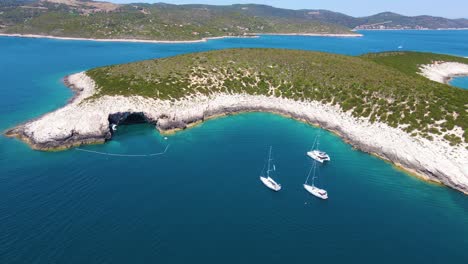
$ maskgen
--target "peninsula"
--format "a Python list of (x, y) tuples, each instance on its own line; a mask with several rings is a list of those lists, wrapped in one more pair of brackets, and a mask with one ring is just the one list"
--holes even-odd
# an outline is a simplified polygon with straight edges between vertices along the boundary
[(101, 143), (112, 138), (112, 125), (118, 125), (130, 120), (138, 120), (150, 123), (163, 133), (187, 128), (196, 123), (221, 115), (250, 111), (272, 112), (310, 123), (334, 132), (358, 149), (374, 154), (426, 179), (442, 183), (468, 194), (468, 91), (442, 83), (452, 76), (468, 75), (468, 59), (439, 54), (408, 52), (391, 52), (371, 54), (355, 57), (315, 52), (277, 49), (230, 49), (183, 55), (93, 69), (66, 77), (65, 83), (77, 93), (69, 104), (55, 111), (6, 131), (7, 136), (21, 138), (35, 149), (44, 150), (64, 149), (84, 144)]

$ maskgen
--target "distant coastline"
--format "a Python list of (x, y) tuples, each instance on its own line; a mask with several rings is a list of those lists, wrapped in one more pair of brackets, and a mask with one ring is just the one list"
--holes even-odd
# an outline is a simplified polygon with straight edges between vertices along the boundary
[(7, 37), (30, 38), (42, 38), (49, 39), (66, 40), (85, 41), (108, 42), (123, 42), (146, 43), (158, 43), (167, 44), (190, 43), (196, 43), (205, 42), (209, 40), (229, 38), (254, 38), (259, 37), (254, 35), (250, 36), (224, 36), (204, 38), (197, 40), (176, 40), (172, 41), (166, 40), (155, 40), (133, 39), (105, 39), (89, 38), (67, 37), (61, 37), (49, 35), (24, 34), (8, 34), (0, 33), (0, 37)]
[(381, 29), (358, 29), (356, 28), (352, 30), (355, 31), (463, 31), (468, 30), (468, 28), (443, 28), (431, 29), (427, 28), (423, 29), (399, 29), (395, 28)]
[(357, 33), (353, 34), (349, 33), (350, 34), (342, 34), (324, 33), (255, 33), (252, 35), (260, 36), (264, 35), (271, 36), (296, 36), (312, 36), (331, 37), (361, 37), (364, 35), (362, 34)]
[(48, 35), (26, 34), (16, 34), (18, 33), (10, 34), (0, 33), (0, 37), (7, 37), (30, 38), (40, 38), (51, 39), (64, 40), (85, 41), (108, 42), (119, 42), (142, 43), (148, 43), (171, 44), (180, 44), (199, 43), (206, 42), (210, 40), (222, 39), (231, 38), (258, 38), (259, 36), (266, 35), (289, 36), (310, 36), (333, 37), (362, 37), (362, 34), (345, 34), (313, 33), (255, 33), (247, 35), (231, 36), (223, 36), (203, 38), (198, 40), (156, 40), (134, 39), (107, 39), (89, 38), (67, 37), (63, 37)]

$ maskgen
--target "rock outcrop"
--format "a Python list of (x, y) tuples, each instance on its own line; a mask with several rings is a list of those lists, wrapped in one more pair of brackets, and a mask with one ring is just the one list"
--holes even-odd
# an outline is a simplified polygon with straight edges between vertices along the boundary
[(434, 62), (436, 63), (421, 66), (420, 69), (421, 70), (420, 74), (431, 80), (441, 83), (447, 83), (451, 78), (459, 76), (468, 76), (468, 65), (466, 64), (454, 62)]

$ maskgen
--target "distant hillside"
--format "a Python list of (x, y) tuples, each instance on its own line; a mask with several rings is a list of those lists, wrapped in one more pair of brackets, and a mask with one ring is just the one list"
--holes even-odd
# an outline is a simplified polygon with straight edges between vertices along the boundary
[(413, 17), (405, 16), (390, 12), (386, 12), (366, 17), (353, 17), (341, 13), (324, 10), (292, 10), (284, 9), (263, 5), (255, 5), (250, 4), (246, 5), (233, 5), (232, 8), (237, 8), (240, 12), (254, 16), (265, 17), (279, 17), (293, 19), (304, 19), (312, 21), (317, 21), (325, 23), (335, 24), (350, 28), (363, 29), (424, 29), (422, 28), (433, 29), (464, 28), (468, 28), (468, 19), (449, 19), (440, 17), (428, 16), (417, 16)]
[(408, 17), (390, 12), (386, 12), (371, 16), (358, 18), (339, 13), (326, 10), (292, 10), (272, 7), (267, 5), (241, 4), (226, 6), (200, 5), (176, 5), (160, 3), (156, 4), (129, 4), (121, 5), (112, 3), (87, 0), (0, 0), (0, 33), (9, 33), (51, 35), (61, 37), (73, 37), (111, 39), (113, 38), (128, 39), (163, 40), (197, 40), (208, 37), (249, 35), (254, 33), (353, 34), (352, 29), (431, 29), (468, 28), (468, 19), (448, 19), (439, 17), (425, 16)]
[(34, 0), (0, 0), (0, 7), (17, 6), (28, 4), (36, 1)]
[(393, 29), (391, 28), (400, 29), (436, 29), (459, 28), (468, 28), (468, 19), (448, 19), (440, 17), (426, 16), (418, 16), (412, 17), (404, 16), (394, 13), (389, 12), (385, 12), (373, 16), (365, 17), (357, 19), (358, 23), (354, 25), (348, 24), (347, 25), (352, 27), (356, 27), (359, 29)]
[(117, 38), (126, 39), (167, 40), (197, 40), (208, 37), (226, 36), (240, 36), (255, 33), (310, 33), (333, 34), (354, 34), (347, 27), (301, 18), (282, 16), (255, 16), (233, 6), (222, 7), (218, 6), (184, 5), (156, 4), (132, 4), (120, 5), (111, 3), (80, 0), (43, 0), (18, 2), (9, 0), (0, 6), (0, 33), (38, 34), (65, 37), (98, 38), (105, 39)]

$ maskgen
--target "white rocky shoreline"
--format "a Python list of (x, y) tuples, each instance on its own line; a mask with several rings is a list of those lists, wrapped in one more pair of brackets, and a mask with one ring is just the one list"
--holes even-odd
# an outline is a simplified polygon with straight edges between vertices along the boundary
[(48, 35), (24, 34), (8, 34), (0, 33), (0, 37), (7, 37), (30, 38), (35, 38), (54, 39), (61, 40), (84, 41), (107, 42), (124, 42), (143, 43), (176, 44), (184, 44), (206, 42), (209, 40), (229, 38), (254, 38), (259, 37), (254, 35), (250, 36), (225, 36), (204, 38), (197, 40), (175, 40), (171, 41), (167, 40), (156, 40), (134, 39), (104, 39), (90, 38), (68, 37), (63, 37)]
[(363, 35), (358, 33), (354, 34), (350, 33), (344, 34), (322, 33), (258, 33), (253, 33), (246, 35), (241, 35), (210, 37), (203, 38), (196, 40), (158, 40), (136, 39), (103, 39), (91, 38), (69, 37), (62, 37), (49, 35), (29, 34), (23, 34), (11, 33), (13, 34), (0, 33), (0, 37), (7, 37), (30, 38), (35, 38), (54, 39), (61, 40), (84, 41), (107, 42), (149, 43), (162, 44), (185, 44), (206, 42), (210, 40), (222, 39), (231, 38), (257, 38), (262, 35), (294, 36), (303, 36), (326, 37), (362, 37)]
[(468, 64), (466, 64), (455, 62), (435, 62), (428, 65), (422, 65), (420, 68), (421, 73), (420, 74), (431, 80), (441, 83), (446, 83), (448, 84), (451, 79), (457, 77), (464, 76), (468, 76)]
[[(391, 162), (424, 179), (441, 183), (467, 194), (468, 194), (468, 143), (453, 147), (446, 141), (440, 138), (430, 141), (426, 139), (413, 137), (400, 129), (391, 127), (383, 123), (371, 123), (366, 119), (353, 117), (350, 113), (344, 112), (338, 107), (314, 101), (300, 102), (289, 99), (269, 96), (218, 93), (209, 96), (200, 94), (191, 96), (175, 101), (168, 101), (137, 96), (128, 97), (118, 96), (106, 96), (84, 100), (95, 93), (95, 82), (84, 72), (66, 76), (66, 84), (77, 92), (74, 98), (64, 107), (11, 129), (6, 132), (7, 136), (19, 138), (28, 143), (32, 148), (40, 150), (50, 150), (65, 149), (85, 144), (103, 143), (112, 137), (111, 123), (118, 124), (131, 114), (137, 114), (145, 118), (147, 122), (154, 124), (159, 131), (166, 132), (182, 129), (215, 116), (251, 111), (272, 112), (310, 123), (334, 132), (357, 149), (373, 154)], [(423, 73), (435, 78), (435, 74), (431, 67), (427, 66), (422, 68)]]

